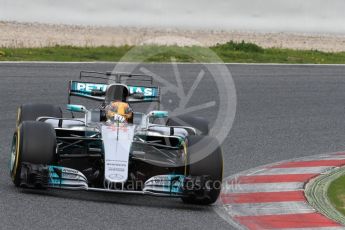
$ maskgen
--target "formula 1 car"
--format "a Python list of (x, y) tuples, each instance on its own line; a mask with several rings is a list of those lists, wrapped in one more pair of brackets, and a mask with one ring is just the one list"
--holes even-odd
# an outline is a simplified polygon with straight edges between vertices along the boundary
[[(168, 112), (159, 110), (160, 96), (160, 88), (153, 85), (153, 78), (147, 75), (123, 73), (81, 71), (79, 80), (69, 82), (67, 108), (72, 114), (72, 118), (64, 118), (60, 106), (45, 104), (24, 104), (19, 107), (17, 115), (17, 123), (12, 142), (10, 172), (12, 180), (17, 187), (40, 189), (54, 188), (136, 194), (144, 194), (157, 196), (180, 197), (186, 203), (200, 204), (207, 205), (215, 202), (220, 194), (223, 169), (223, 163), (221, 147), (215, 138), (208, 136), (208, 123), (204, 118), (182, 115), (168, 118)], [(113, 101), (121, 101), (129, 104), (146, 102), (157, 103), (158, 109), (145, 114), (140, 112), (134, 112), (131, 122), (108, 121), (105, 107)], [(101, 102), (93, 109), (87, 109), (81, 105), (71, 104), (72, 96), (82, 97)], [(85, 78), (98, 79), (107, 83), (84, 81)], [(143, 84), (133, 86), (126, 83), (135, 80)], [(78, 112), (85, 116), (79, 119), (74, 116)], [(159, 124), (155, 120), (163, 120), (165, 124)]]

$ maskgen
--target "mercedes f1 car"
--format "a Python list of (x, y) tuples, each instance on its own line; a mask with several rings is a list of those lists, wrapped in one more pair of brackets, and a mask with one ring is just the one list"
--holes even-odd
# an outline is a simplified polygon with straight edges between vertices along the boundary
[[(175, 197), (180, 197), (184, 202), (204, 205), (214, 203), (217, 199), (220, 193), (223, 169), (222, 151), (216, 139), (208, 135), (209, 130), (207, 121), (199, 117), (188, 116), (184, 115), (168, 117), (168, 112), (159, 110), (160, 96), (160, 88), (153, 85), (153, 78), (147, 75), (105, 72), (107, 73), (81, 71), (79, 81), (69, 81), (67, 110), (71, 112), (71, 118), (63, 117), (61, 108), (55, 105), (45, 104), (24, 104), (19, 107), (17, 115), (17, 123), (12, 142), (10, 172), (13, 183), (18, 187), (38, 189), (57, 188), (63, 189), (97, 191)], [(148, 102), (157, 103), (158, 109), (145, 114), (140, 112), (131, 112), (131, 118), (119, 120), (109, 118), (107, 106), (115, 101), (131, 104)], [(72, 96), (87, 98), (100, 102), (93, 110), (81, 105), (71, 104)], [(76, 112), (83, 113), (82, 118), (74, 118)], [(132, 80), (140, 82), (134, 85), (126, 84)], [(85, 81), (85, 78), (92, 78), (99, 82)], [(160, 124), (157, 120), (164, 120)]]

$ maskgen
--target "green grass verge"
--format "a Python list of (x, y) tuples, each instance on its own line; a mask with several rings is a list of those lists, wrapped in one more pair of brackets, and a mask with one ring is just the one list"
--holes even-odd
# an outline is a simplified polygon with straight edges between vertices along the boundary
[[(108, 47), (82, 47), (60, 46), (41, 48), (0, 48), (0, 61), (119, 61), (170, 62), (172, 58), (178, 62), (217, 62), (221, 61), (226, 62), (251, 63), (292, 63), (335, 64), (345, 64), (345, 52), (331, 53), (314, 50), (305, 51), (301, 50), (270, 48), (265, 49), (254, 44), (242, 42), (238, 43), (232, 41), (225, 44), (218, 44), (209, 48), (194, 46), (187, 47), (169, 46), (147, 45), (134, 47), (130, 46)], [(210, 55), (210, 49), (216, 55)], [(130, 50), (132, 55), (126, 55)]]
[(342, 176), (332, 182), (329, 187), (327, 193), (329, 199), (332, 205), (340, 212), (344, 215), (345, 215), (345, 176)]

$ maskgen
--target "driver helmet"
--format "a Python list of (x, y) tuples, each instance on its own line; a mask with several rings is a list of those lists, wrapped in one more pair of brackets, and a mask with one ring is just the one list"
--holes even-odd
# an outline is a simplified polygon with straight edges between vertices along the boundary
[(115, 121), (121, 123), (132, 123), (133, 121), (133, 112), (131, 108), (128, 103), (120, 101), (113, 101), (108, 105), (107, 105), (105, 109), (107, 120), (108, 121)]

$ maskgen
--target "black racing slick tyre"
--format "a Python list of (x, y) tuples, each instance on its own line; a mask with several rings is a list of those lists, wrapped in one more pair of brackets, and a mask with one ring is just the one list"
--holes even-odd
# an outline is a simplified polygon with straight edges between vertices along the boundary
[(209, 133), (209, 122), (203, 118), (202, 117), (198, 117), (186, 115), (179, 115), (181, 116), (170, 117), (167, 121), (166, 125), (169, 126), (189, 126), (195, 128), (197, 132), (197, 135), (208, 135)]
[(222, 151), (220, 146), (218, 142), (215, 138), (208, 136), (188, 136), (187, 151), (187, 174), (190, 178), (205, 177), (206, 182), (204, 181), (207, 188), (197, 191), (188, 193), (189, 195), (182, 198), (185, 203), (189, 203), (203, 205), (208, 205), (214, 203), (218, 199), (221, 189), (222, 180), (223, 176), (223, 162)]
[(47, 117), (51, 117), (62, 118), (62, 111), (60, 107), (55, 105), (47, 104), (42, 104), (30, 103), (28, 104), (24, 104), (19, 107), (17, 114), (17, 125), (18, 127), (20, 123), (24, 121), (34, 121), (39, 117), (45, 116)]
[(13, 183), (17, 186), (20, 186), (20, 177), (22, 165), (23, 162), (27, 163), (48, 165), (54, 163), (56, 151), (56, 136), (54, 128), (49, 124), (41, 122), (33, 121), (23, 121), (17, 128), (12, 140), (11, 155), (10, 172)]

